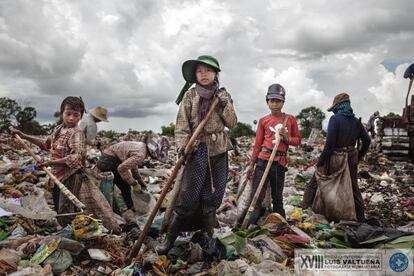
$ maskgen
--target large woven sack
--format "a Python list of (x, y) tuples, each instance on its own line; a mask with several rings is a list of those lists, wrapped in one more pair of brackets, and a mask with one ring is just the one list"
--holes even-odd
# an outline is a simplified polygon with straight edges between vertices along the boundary
[(316, 179), (318, 186), (315, 198), (312, 205), (314, 212), (325, 216), (328, 221), (338, 222), (341, 220), (352, 221), (356, 220), (355, 204), (353, 195), (352, 182), (348, 165), (348, 154), (345, 152), (336, 152), (334, 151), (330, 159), (328, 166), (317, 170), (316, 175)]
[(167, 198), (169, 199), (169, 203), (164, 214), (164, 215), (161, 227), (161, 233), (165, 233), (166, 232), (168, 228), (171, 215), (177, 196), (178, 193), (181, 185), (184, 166), (182, 166), (179, 170), (175, 179), (173, 189), (169, 192), (168, 193), (166, 197)]
[[(237, 201), (237, 220), (240, 225), (243, 221), (246, 215), (252, 199), (254, 196), (255, 191), (252, 190), (252, 185), (251, 180), (247, 179), (247, 172), (248, 168), (246, 168), (243, 173), (240, 179), (239, 189), (245, 187)], [(264, 199), (260, 207), (271, 211), (271, 188), (268, 181), (263, 188), (266, 189), (266, 194)]]
[(84, 173), (83, 182), (79, 194), (79, 200), (86, 205), (85, 214), (93, 214), (97, 218), (101, 219), (104, 226), (115, 233), (120, 233), (121, 229), (116, 220), (112, 208), (102, 193), (99, 188), (100, 180), (95, 177), (93, 173), (87, 171)]

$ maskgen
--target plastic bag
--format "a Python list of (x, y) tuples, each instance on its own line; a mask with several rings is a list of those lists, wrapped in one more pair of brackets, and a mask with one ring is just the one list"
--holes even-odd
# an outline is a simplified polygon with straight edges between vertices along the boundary
[(71, 254), (66, 250), (60, 249), (58, 250), (57, 250), (47, 258), (44, 262), (44, 264), (50, 264), (52, 268), (53, 273), (55, 274), (59, 274), (63, 272), (70, 267), (73, 261)]
[(0, 207), (9, 212), (20, 215), (24, 217), (36, 220), (50, 220), (56, 217), (56, 212), (50, 209), (45, 198), (43, 189), (36, 188), (34, 192), (31, 194), (22, 198), (21, 199), (21, 205), (17, 205), (16, 203), (10, 201), (10, 199), (0, 199)]
[(301, 213), (302, 209), (300, 208), (294, 208), (294, 210), (292, 214), (290, 214), (290, 218), (294, 220), (300, 220), (302, 216), (302, 211)]
[(95, 219), (89, 216), (81, 215), (77, 215), (73, 221), (72, 220), (72, 225), (73, 233), (75, 237), (77, 240), (82, 239), (88, 239), (101, 236), (103, 234), (102, 233), (99, 226), (100, 226), (100, 220)]
[(135, 211), (140, 215), (145, 215), (151, 212), (153, 209), (156, 203), (154, 196), (150, 193), (143, 191), (139, 192), (132, 192), (131, 194)]
[(9, 234), (8, 228), (4, 220), (2, 219), (0, 219), (0, 241), (6, 238)]
[(48, 243), (44, 243), (38, 248), (36, 252), (32, 257), (30, 261), (32, 263), (36, 264), (40, 264), (52, 254), (58, 247), (60, 240), (61, 239), (51, 239)]
[(112, 260), (112, 256), (106, 251), (101, 249), (94, 249), (90, 248), (89, 250), (88, 248), (88, 252), (91, 258), (95, 260), (102, 261), (110, 261)]

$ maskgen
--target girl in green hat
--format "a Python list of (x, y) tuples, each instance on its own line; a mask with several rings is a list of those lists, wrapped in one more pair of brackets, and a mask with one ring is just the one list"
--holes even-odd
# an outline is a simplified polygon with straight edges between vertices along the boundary
[[(221, 70), (216, 58), (209, 56), (201, 56), (194, 60), (189, 60), (183, 63), (182, 70), (186, 83), (176, 101), (180, 106), (177, 116), (175, 132), (176, 143), (179, 154), (183, 154), (186, 145), (197, 127), (207, 114), (212, 103), (214, 97), (218, 97), (220, 103), (211, 115), (198, 139), (197, 146), (189, 155), (184, 168), (182, 180), (174, 205), (166, 237), (163, 243), (156, 248), (159, 255), (166, 254), (173, 245), (182, 227), (188, 223), (196, 212), (201, 210), (202, 215), (201, 224), (201, 229), (205, 236), (212, 237), (216, 210), (222, 202), (226, 186), (228, 171), (228, 162), (227, 151), (233, 149), (230, 140), (224, 131), (224, 127), (231, 128), (236, 125), (237, 119), (230, 94), (223, 88), (219, 88), (218, 74)], [(194, 83), (194, 87), (190, 88)]]

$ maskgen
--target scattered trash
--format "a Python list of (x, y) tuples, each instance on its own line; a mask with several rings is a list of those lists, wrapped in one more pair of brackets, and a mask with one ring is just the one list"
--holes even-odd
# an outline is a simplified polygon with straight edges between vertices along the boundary
[(100, 226), (100, 220), (95, 219), (89, 216), (81, 215), (77, 215), (73, 221), (72, 223), (72, 227), (74, 235), (75, 238), (79, 240), (80, 239), (88, 239), (101, 236), (103, 234), (102, 233), (99, 226)]
[(59, 274), (63, 272), (72, 265), (73, 260), (70, 253), (66, 250), (60, 249), (61, 250), (57, 250), (50, 255), (44, 262), (44, 264), (50, 264), (52, 268), (53, 273), (55, 274)]
[(384, 199), (382, 194), (378, 193), (376, 194), (375, 194), (371, 197), (370, 201), (371, 199), (372, 204), (377, 204), (381, 202), (384, 202)]
[(91, 258), (95, 260), (102, 261), (111, 261), (112, 259), (111, 255), (107, 252), (105, 250), (99, 249), (88, 249), (88, 252)]
[(40, 264), (54, 252), (58, 247), (60, 240), (58, 239), (51, 239), (50, 242), (41, 244), (41, 245), (31, 259), (30, 262), (36, 264)]
[(50, 209), (45, 200), (44, 191), (38, 188), (37, 188), (29, 195), (25, 196), (18, 199), (12, 199), (8, 198), (4, 199), (0, 198), (0, 207), (5, 210), (14, 214), (20, 215), (24, 217), (36, 220), (50, 220), (56, 217), (56, 212)]
[(301, 208), (295, 208), (293, 212), (293, 213), (290, 214), (290, 218), (294, 219), (295, 220), (300, 220), (302, 216), (301, 212)]
[(20, 261), (21, 255), (16, 250), (4, 248), (0, 250), (0, 275), (6, 275), (17, 270), (19, 259)]
[[(75, 217), (71, 224), (62, 229), (56, 220), (48, 176), (33, 163), (22, 148), (10, 146), (13, 140), (6, 134), (0, 134), (0, 139), (8, 142), (1, 145), (0, 162), (0, 274), (15, 275), (50, 275), (62, 273), (66, 275), (166, 275), (170, 274), (185, 275), (193, 274), (208, 275), (293, 275), (294, 248), (414, 248), (414, 185), (414, 165), (410, 163), (391, 161), (379, 153), (371, 152), (359, 166), (359, 184), (365, 203), (366, 216), (370, 224), (377, 220), (379, 226), (364, 224), (357, 227), (344, 223), (333, 223), (311, 209), (303, 209), (296, 207), (302, 199), (305, 186), (315, 173), (315, 161), (323, 148), (323, 141), (319, 139), (295, 149), (289, 149), (289, 169), (285, 176), (284, 203), (287, 219), (272, 211), (270, 200), (264, 200), (262, 217), (258, 223), (241, 232), (236, 223), (249, 204), (251, 183), (245, 177), (253, 142), (252, 138), (242, 137), (237, 139), (238, 154), (229, 153), (229, 175), (225, 196), (216, 216), (218, 220), (212, 239), (207, 239), (199, 232), (185, 232), (177, 241), (167, 255), (159, 256), (154, 252), (154, 246), (162, 239), (159, 237), (164, 216), (164, 210), (170, 206), (172, 191), (168, 194), (154, 220), (138, 258), (131, 265), (125, 264), (125, 258), (134, 242), (138, 239), (175, 162), (176, 152), (172, 147), (167, 163), (146, 160), (139, 169), (148, 190), (138, 193), (132, 192), (135, 212), (127, 208), (120, 191), (113, 183), (113, 174), (100, 174), (91, 169), (101, 152), (88, 150), (88, 174), (93, 175), (82, 189), (80, 199), (88, 206), (86, 212)], [(117, 134), (112, 139), (101, 137), (103, 143), (115, 142), (125, 138)], [(141, 140), (141, 134), (128, 133), (126, 139)], [(34, 147), (35, 154), (44, 157), (44, 152)]]
[(15, 229), (14, 229), (12, 233), (11, 233), (9, 238), (12, 239), (16, 239), (21, 238), (27, 235), (27, 233), (23, 227), (19, 224), (18, 223)]
[(151, 212), (154, 207), (156, 203), (156, 201), (154, 197), (151, 193), (143, 191), (139, 192), (132, 192), (132, 198), (135, 210), (136, 211), (138, 215), (146, 215)]

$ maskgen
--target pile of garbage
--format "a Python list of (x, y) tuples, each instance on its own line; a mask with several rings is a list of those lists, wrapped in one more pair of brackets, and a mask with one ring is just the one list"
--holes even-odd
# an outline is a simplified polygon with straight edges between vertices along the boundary
[[(173, 141), (167, 164), (147, 159), (139, 170), (147, 184), (146, 190), (139, 193), (133, 193), (135, 213), (127, 209), (119, 190), (113, 186), (110, 176), (97, 172), (94, 166), (101, 153), (95, 149), (88, 149), (88, 169), (96, 174), (97, 191), (101, 191), (114, 212), (112, 217), (120, 228), (119, 233), (103, 218), (96, 214), (84, 213), (77, 214), (70, 225), (63, 228), (59, 225), (53, 203), (49, 178), (46, 173), (38, 168), (29, 155), (19, 143), (7, 134), (0, 134), (0, 274), (17, 275), (35, 274), (40, 275), (168, 275), (293, 275), (294, 250), (298, 248), (414, 248), (414, 189), (413, 183), (414, 167), (412, 163), (392, 162), (377, 153), (369, 153), (365, 161), (361, 162), (359, 170), (359, 183), (366, 207), (367, 223), (344, 222), (336, 223), (327, 221), (322, 215), (297, 207), (303, 196), (304, 187), (315, 172), (315, 162), (324, 146), (322, 141), (289, 150), (289, 169), (286, 175), (284, 194), (286, 219), (270, 211), (270, 197), (266, 196), (263, 206), (265, 210), (257, 225), (253, 225), (242, 231), (237, 223), (247, 206), (250, 192), (250, 184), (246, 177), (246, 171), (254, 139), (246, 137), (238, 138), (236, 149), (230, 152), (229, 176), (225, 197), (216, 215), (217, 221), (213, 239), (207, 240), (198, 232), (182, 232), (173, 247), (166, 256), (158, 256), (154, 249), (162, 237), (161, 233), (164, 213), (170, 205), (173, 190), (167, 195), (154, 221), (139, 253), (133, 262), (127, 263), (126, 258), (134, 243), (138, 238), (167, 180), (171, 174), (177, 157)], [(101, 137), (101, 141), (107, 144), (122, 140), (142, 140), (143, 134), (130, 132), (126, 135), (116, 135), (110, 139)], [(49, 155), (33, 145), (32, 150), (43, 159), (47, 159)]]
[(366, 206), (366, 212), (369, 217), (377, 218), (383, 226), (394, 228), (404, 226), (414, 219), (414, 164), (407, 162), (394, 162), (389, 160), (383, 155), (373, 152), (368, 154), (366, 161), (360, 166), (359, 173), (359, 183)]

